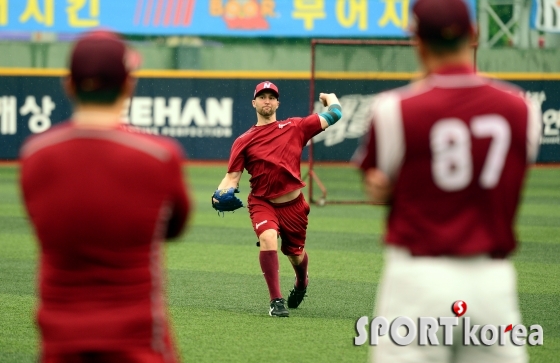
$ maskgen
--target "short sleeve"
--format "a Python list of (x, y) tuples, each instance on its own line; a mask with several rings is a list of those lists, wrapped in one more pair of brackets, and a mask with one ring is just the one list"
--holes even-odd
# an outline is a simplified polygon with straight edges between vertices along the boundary
[(323, 131), (319, 117), (317, 114), (313, 114), (300, 119), (299, 118), (298, 125), (302, 131), (303, 135), (303, 144), (305, 145), (312, 138), (316, 135)]
[(527, 140), (527, 159), (528, 163), (534, 163), (537, 158), (540, 145), (541, 134), (542, 130), (542, 117), (540, 108), (534, 103), (529, 100), (525, 100), (528, 109)]
[(385, 173), (393, 182), (397, 176), (401, 165), (403, 161), (406, 147), (404, 137), (404, 128), (402, 118), (401, 105), (399, 95), (391, 92), (378, 97), (372, 105), (371, 115), (372, 119), (369, 135), (365, 139), (365, 144), (360, 147), (356, 153), (355, 158), (356, 162), (363, 171), (372, 168), (378, 169)]
[(228, 165), (228, 173), (232, 172), (243, 171), (245, 166), (245, 157), (243, 151), (244, 148), (240, 138), (237, 138), (233, 144), (231, 149), (229, 162)]
[(374, 122), (370, 122), (369, 131), (364, 136), (361, 141), (352, 158), (352, 162), (359, 168), (364, 172), (369, 169), (377, 167), (376, 146), (376, 137), (375, 133)]

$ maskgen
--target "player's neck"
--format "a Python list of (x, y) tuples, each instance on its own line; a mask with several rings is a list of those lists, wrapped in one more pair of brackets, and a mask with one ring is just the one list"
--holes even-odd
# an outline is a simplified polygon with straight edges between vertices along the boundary
[(274, 114), (268, 117), (264, 116), (261, 115), (257, 113), (257, 122), (256, 126), (262, 126), (270, 124), (277, 121), (276, 118), (276, 114)]
[(120, 104), (110, 105), (80, 104), (75, 107), (72, 120), (75, 125), (80, 127), (97, 128), (113, 128), (117, 126), (121, 123), (122, 113), (123, 108)]
[(426, 69), (427, 73), (432, 73), (442, 68), (461, 65), (468, 66), (473, 66), (473, 56), (471, 51), (468, 47), (459, 52), (453, 53), (437, 56), (434, 55), (426, 57), (424, 61), (424, 65)]

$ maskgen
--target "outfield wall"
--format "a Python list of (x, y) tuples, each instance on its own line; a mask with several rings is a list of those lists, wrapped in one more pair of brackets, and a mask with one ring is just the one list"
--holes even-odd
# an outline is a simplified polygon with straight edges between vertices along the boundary
[[(264, 79), (273, 81), (279, 88), (281, 105), (278, 111), (278, 119), (307, 115), (309, 108), (309, 72), (149, 71), (140, 71), (137, 90), (124, 115), (132, 125), (142, 128), (149, 132), (174, 137), (183, 145), (192, 160), (226, 160), (234, 139), (255, 123), (255, 116), (251, 101), (255, 84)], [(9, 160), (17, 159), (20, 146), (26, 137), (46, 130), (69, 117), (71, 113), (71, 104), (64, 96), (61, 86), (61, 78), (66, 72), (62, 70), (0, 69), (0, 159)], [(335, 92), (339, 97), (344, 109), (344, 118), (333, 127), (316, 137), (315, 156), (317, 160), (332, 161), (348, 161), (356, 147), (359, 139), (367, 130), (366, 112), (373, 94), (406, 84), (414, 73), (334, 72), (317, 73), (316, 92)], [(527, 90), (527, 95), (540, 104), (543, 111), (543, 141), (539, 162), (560, 162), (560, 78), (560, 74), (511, 73), (491, 75), (504, 79), (508, 79)]]

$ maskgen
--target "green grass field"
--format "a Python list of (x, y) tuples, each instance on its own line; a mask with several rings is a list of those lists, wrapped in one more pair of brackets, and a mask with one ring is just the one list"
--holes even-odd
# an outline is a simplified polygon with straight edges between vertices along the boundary
[[(289, 319), (272, 318), (267, 315), (268, 294), (258, 263), (258, 250), (246, 209), (219, 218), (209, 204), (210, 195), (225, 173), (225, 167), (194, 166), (187, 171), (196, 202), (196, 212), (187, 235), (167, 246), (168, 299), (177, 345), (185, 362), (366, 362), (368, 347), (353, 347), (354, 325), (358, 317), (372, 314), (376, 287), (382, 267), (382, 247), (379, 242), (383, 226), (384, 208), (364, 205), (328, 205), (324, 208), (312, 207), (307, 246), (310, 258), (310, 280), (309, 296), (300, 308), (292, 311)], [(529, 348), (531, 362), (560, 362), (560, 168), (548, 169), (539, 168), (531, 170), (517, 226), (521, 247), (513, 258), (519, 274), (519, 295), (524, 325), (541, 324), (544, 330), (544, 346)], [(0, 166), (0, 362), (36, 362), (38, 348), (38, 337), (33, 318), (36, 301), (35, 275), (37, 248), (21, 202), (17, 185), (18, 168), (14, 166)], [(359, 183), (348, 169), (326, 168), (321, 175), (328, 187), (328, 179), (349, 175), (346, 185)], [(281, 257), (281, 288), (286, 294), (293, 282), (293, 271), (286, 258)], [(246, 198), (248, 182), (244, 175), (241, 197)]]

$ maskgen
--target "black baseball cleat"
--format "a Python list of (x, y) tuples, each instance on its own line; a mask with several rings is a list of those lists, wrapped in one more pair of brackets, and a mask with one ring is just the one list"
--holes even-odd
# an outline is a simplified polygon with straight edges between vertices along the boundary
[(269, 314), (270, 316), (285, 317), (289, 317), (289, 311), (286, 309), (285, 304), (285, 300), (282, 298), (277, 298), (279, 299), (275, 299), (270, 302), (270, 307)]
[(306, 294), (307, 288), (305, 288), (301, 290), (297, 289), (294, 285), (294, 288), (290, 291), (287, 302), (288, 308), (293, 309), (298, 308), (298, 307), (307, 295)]

